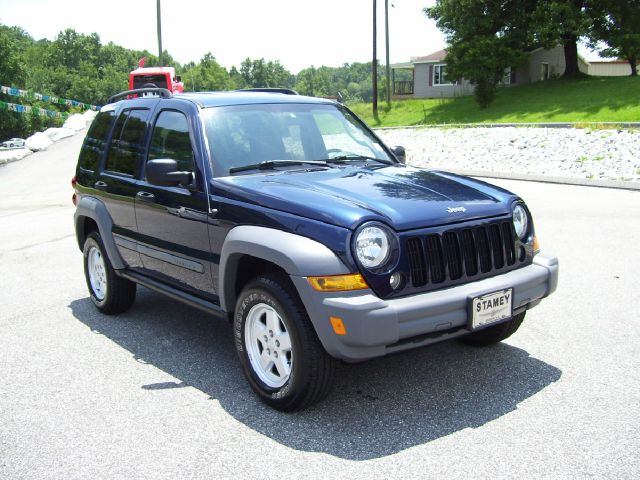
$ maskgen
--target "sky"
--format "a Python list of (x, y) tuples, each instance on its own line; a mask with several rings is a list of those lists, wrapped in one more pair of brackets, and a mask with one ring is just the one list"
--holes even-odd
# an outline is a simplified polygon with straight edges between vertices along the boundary
[[(167, 51), (180, 63), (197, 62), (209, 51), (223, 67), (239, 66), (244, 58), (277, 60), (293, 74), (309, 66), (339, 66), (344, 63), (367, 62), (372, 59), (372, 28), (373, 0), (225, 0), (161, 0), (163, 49)], [(0, 23), (23, 28), (35, 39), (54, 39), (58, 32), (70, 27), (83, 34), (98, 33), (103, 44), (111, 42), (129, 49), (146, 50), (157, 55), (156, 0), (0, 0)], [(433, 22), (422, 13), (423, 8), (434, 4), (436, 0), (389, 0), (390, 63), (407, 62), (412, 56), (423, 56), (444, 48), (445, 39)], [(378, 59), (385, 63), (384, 0), (378, 0)]]

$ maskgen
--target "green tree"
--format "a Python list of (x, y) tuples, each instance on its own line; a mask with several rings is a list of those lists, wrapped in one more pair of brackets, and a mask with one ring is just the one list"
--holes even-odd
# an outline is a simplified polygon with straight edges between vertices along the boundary
[(606, 57), (623, 58), (627, 60), (631, 68), (631, 76), (637, 76), (637, 61), (640, 54), (640, 0), (600, 0), (589, 2), (588, 10), (592, 21), (589, 31), (589, 42), (592, 48), (597, 48), (600, 43), (606, 44), (606, 48), (600, 50), (600, 54)]
[(437, 25), (444, 32), (448, 42), (447, 55), (447, 74), (449, 78), (464, 78), (474, 83), (476, 99), (482, 109), (488, 107), (495, 98), (498, 85), (508, 67), (515, 67), (524, 62), (526, 49), (531, 44), (532, 36), (530, 18), (536, 7), (535, 0), (438, 0), (434, 7), (424, 9), (425, 14), (436, 21)]
[(323, 97), (336, 96), (340, 87), (334, 81), (334, 73), (335, 69), (323, 66), (318, 68), (312, 66), (304, 69), (298, 73), (295, 88), (298, 92), (304, 95)]
[(101, 47), (99, 36), (95, 33), (88, 35), (79, 34), (73, 29), (67, 29), (58, 34), (49, 51), (48, 63), (52, 66), (62, 66), (69, 70), (76, 70), (80, 67), (80, 63), (84, 61), (96, 65), (98, 60)]
[[(368, 102), (372, 101), (371, 63), (346, 63), (339, 67), (329, 67), (325, 66), (305, 68), (298, 73), (296, 77), (295, 89), (300, 93), (313, 96), (336, 97), (340, 92), (348, 102)], [(378, 68), (378, 78), (381, 83), (385, 70)], [(380, 93), (384, 95), (384, 90), (380, 88)]]
[(241, 64), (239, 72), (242, 88), (259, 88), (278, 87), (289, 88), (293, 87), (296, 78), (277, 61), (266, 61), (264, 58), (253, 60), (246, 58)]
[[(539, 0), (537, 7), (531, 20), (537, 41), (545, 48), (552, 48), (559, 44), (563, 44), (565, 60), (565, 68), (564, 77), (573, 78), (581, 75), (578, 65), (577, 43), (579, 38), (587, 34), (590, 22), (587, 8), (588, 0)], [(591, 0), (592, 4), (599, 4), (601, 0)]]
[[(21, 33), (18, 29), (0, 25), (0, 85), (15, 87), (22, 87), (25, 76), (25, 68), (21, 61), (20, 56), (19, 38)], [(0, 141), (10, 137), (19, 136), (23, 136), (27, 130), (28, 126), (24, 115), (20, 115), (6, 110), (6, 103), (19, 103), (16, 99), (0, 93), (0, 128)]]
[(246, 88), (246, 84), (244, 83), (244, 79), (236, 67), (233, 65), (229, 71), (230, 83), (230, 88), (235, 89), (239, 89)]
[(211, 53), (207, 53), (200, 62), (199, 64), (192, 64), (182, 69), (181, 73), (185, 85), (185, 89), (197, 91), (224, 90), (229, 88), (231, 84), (230, 78), (226, 69), (219, 64)]
[(22, 34), (20, 29), (13, 28), (0, 25), (0, 84), (9, 86), (18, 85), (22, 85), (25, 77), (25, 69), (21, 59), (21, 51), (19, 38)]

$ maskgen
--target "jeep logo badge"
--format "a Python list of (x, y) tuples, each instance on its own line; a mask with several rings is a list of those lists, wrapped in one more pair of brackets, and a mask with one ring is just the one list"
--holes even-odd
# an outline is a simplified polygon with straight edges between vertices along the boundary
[(466, 208), (464, 207), (448, 207), (447, 210), (448, 213), (455, 213), (462, 212), (466, 212)]

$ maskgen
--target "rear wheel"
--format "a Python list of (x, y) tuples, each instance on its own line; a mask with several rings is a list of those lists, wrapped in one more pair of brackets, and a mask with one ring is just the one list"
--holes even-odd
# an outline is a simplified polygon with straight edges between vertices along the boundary
[(471, 333), (459, 338), (458, 341), (465, 344), (475, 346), (486, 346), (501, 342), (515, 333), (522, 323), (525, 317), (525, 312), (515, 315), (511, 320)]
[(264, 402), (279, 410), (292, 411), (306, 407), (320, 400), (328, 394), (332, 385), (337, 362), (326, 353), (319, 340), (302, 304), (287, 277), (281, 274), (271, 274), (257, 277), (244, 288), (237, 301), (234, 319), (235, 346), (244, 372), (252, 388)]
[(91, 299), (96, 307), (105, 314), (114, 314), (126, 312), (132, 305), (135, 299), (136, 289), (136, 284), (127, 279), (117, 276), (106, 254), (100, 234), (96, 231), (89, 234), (85, 242), (83, 251), (84, 255), (84, 271)]

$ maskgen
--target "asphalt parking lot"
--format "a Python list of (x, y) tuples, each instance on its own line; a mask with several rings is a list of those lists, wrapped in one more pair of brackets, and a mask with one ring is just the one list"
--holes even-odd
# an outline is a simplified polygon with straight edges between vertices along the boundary
[(82, 135), (56, 142), (51, 148), (0, 168), (0, 459), (0, 478), (363, 478), (636, 478), (640, 469), (640, 228), (640, 192), (501, 180), (491, 181), (521, 194), (532, 210), (543, 248), (560, 256), (560, 286), (554, 295), (529, 312), (521, 329), (509, 340), (492, 348), (478, 349), (451, 342), (342, 368), (332, 397), (312, 408), (292, 415), (275, 412), (257, 401), (241, 374), (228, 325), (141, 287), (132, 311), (110, 318), (97, 313), (89, 300), (73, 231), (70, 183)]

